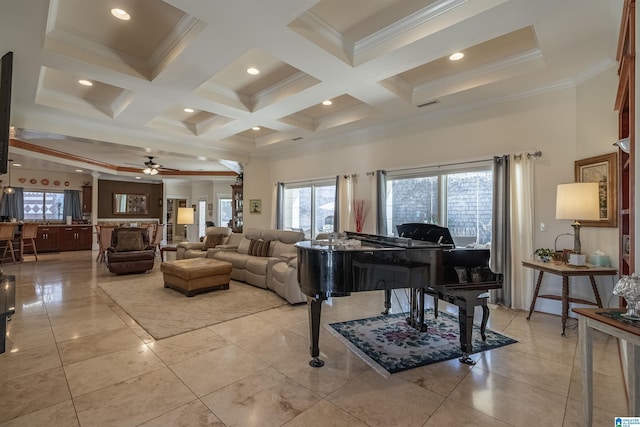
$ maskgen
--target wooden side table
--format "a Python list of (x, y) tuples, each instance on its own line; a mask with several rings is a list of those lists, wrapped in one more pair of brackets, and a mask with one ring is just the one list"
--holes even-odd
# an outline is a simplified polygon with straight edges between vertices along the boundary
[[(596, 329), (610, 335), (627, 341), (627, 358), (628, 370), (627, 381), (629, 416), (634, 417), (640, 416), (640, 371), (637, 367), (640, 362), (640, 328), (609, 317), (602, 314), (604, 312), (614, 312), (619, 310), (592, 308), (574, 308), (573, 312), (579, 315), (579, 341), (582, 354), (583, 404), (584, 427), (592, 427), (593, 413), (593, 373), (592, 369), (593, 359), (592, 345), (593, 337), (593, 330)], [(621, 417), (625, 414), (616, 414)]]
[[(527, 320), (529, 320), (534, 310), (537, 298), (542, 298), (562, 301), (562, 335), (565, 335), (568, 312), (570, 302), (601, 307), (603, 307), (602, 302), (596, 284), (594, 276), (613, 276), (617, 274), (617, 269), (612, 267), (596, 267), (589, 265), (582, 267), (574, 267), (561, 263), (544, 262), (532, 260), (527, 261), (522, 261), (522, 266), (540, 271), (539, 273)], [(588, 276), (589, 278), (596, 301), (592, 301), (570, 297), (569, 278), (575, 276)], [(562, 295), (539, 295), (539, 292), (543, 276), (545, 272), (563, 277), (562, 278)]]
[(160, 250), (161, 261), (164, 262), (164, 252), (177, 252), (177, 246), (163, 246), (165, 247), (161, 247)]

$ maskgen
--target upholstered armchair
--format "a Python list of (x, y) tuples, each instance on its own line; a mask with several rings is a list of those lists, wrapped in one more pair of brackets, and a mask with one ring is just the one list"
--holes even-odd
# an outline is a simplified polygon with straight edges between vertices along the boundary
[(108, 268), (111, 273), (119, 274), (138, 273), (145, 272), (153, 268), (154, 264), (155, 254), (154, 246), (150, 245), (149, 240), (148, 230), (144, 228), (123, 227), (114, 229), (111, 238), (111, 246), (107, 248), (106, 257), (106, 263)]

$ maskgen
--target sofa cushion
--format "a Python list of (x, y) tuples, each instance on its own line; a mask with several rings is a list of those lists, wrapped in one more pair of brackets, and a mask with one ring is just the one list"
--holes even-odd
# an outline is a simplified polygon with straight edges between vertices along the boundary
[(254, 228), (247, 228), (244, 232), (245, 237), (250, 240), (252, 239), (256, 239), (263, 238), (262, 235), (263, 231), (262, 229)]
[(207, 235), (203, 243), (201, 250), (204, 251), (208, 250), (209, 248), (213, 248), (223, 243), (225, 238), (226, 237), (222, 234), (214, 234), (210, 235)]
[(278, 233), (278, 240), (284, 243), (291, 244), (296, 243), (305, 239), (305, 236), (303, 232), (280, 230)]
[(145, 249), (141, 233), (138, 231), (121, 231), (118, 233), (117, 240), (116, 249), (118, 252), (131, 251), (139, 251)]
[(256, 275), (262, 276), (266, 277), (267, 273), (268, 259), (264, 257), (251, 257), (248, 258), (245, 266), (246, 270)]
[(247, 255), (249, 250), (251, 239), (245, 238), (244, 238), (239, 242), (238, 246), (237, 251), (240, 254)]
[(268, 240), (256, 239), (252, 239), (249, 246), (248, 255), (260, 257), (264, 257), (268, 256), (269, 252), (269, 247), (270, 243)]
[[(240, 254), (236, 252), (217, 251), (212, 254), (214, 259), (230, 262), (235, 270), (245, 270), (247, 261), (250, 258), (246, 255)], [(212, 253), (208, 251), (207, 254)]]

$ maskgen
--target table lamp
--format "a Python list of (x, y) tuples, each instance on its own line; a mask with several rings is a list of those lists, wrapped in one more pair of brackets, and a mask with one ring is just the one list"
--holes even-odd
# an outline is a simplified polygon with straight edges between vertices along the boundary
[(178, 210), (177, 220), (177, 224), (184, 224), (185, 232), (185, 240), (189, 241), (188, 240), (188, 230), (187, 225), (194, 224), (194, 211), (192, 208), (184, 207), (179, 207)]
[(572, 225), (574, 229), (574, 253), (581, 254), (580, 230), (581, 225), (579, 220), (600, 220), (599, 205), (599, 184), (594, 181), (589, 183), (577, 183), (561, 184), (557, 186), (556, 213), (556, 219), (570, 219), (575, 221)]

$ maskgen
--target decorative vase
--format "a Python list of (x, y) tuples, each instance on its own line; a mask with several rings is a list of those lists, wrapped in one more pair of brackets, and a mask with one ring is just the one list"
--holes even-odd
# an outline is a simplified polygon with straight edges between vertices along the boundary
[(640, 302), (640, 277), (636, 276), (633, 274), (630, 276), (622, 276), (614, 288), (613, 294), (623, 296), (627, 303), (627, 312), (621, 315), (627, 318), (636, 320), (640, 319), (640, 311), (637, 309)]

